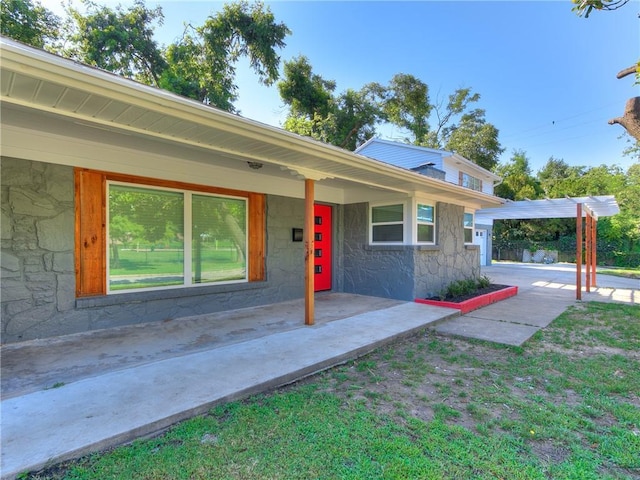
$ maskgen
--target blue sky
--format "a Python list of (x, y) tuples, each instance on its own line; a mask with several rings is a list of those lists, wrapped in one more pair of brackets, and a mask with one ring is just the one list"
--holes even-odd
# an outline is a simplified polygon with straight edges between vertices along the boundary
[[(371, 81), (387, 83), (395, 73), (413, 74), (429, 85), (431, 101), (443, 100), (458, 87), (470, 87), (482, 96), (477, 106), (486, 110), (486, 119), (499, 129), (502, 146), (506, 149), (501, 159), (507, 161), (516, 149), (525, 151), (534, 173), (552, 156), (573, 165), (595, 166), (603, 164), (627, 167), (639, 159), (621, 156), (628, 143), (620, 125), (609, 126), (607, 120), (622, 115), (626, 99), (640, 95), (640, 88), (633, 85), (633, 78), (616, 79), (617, 72), (635, 63), (640, 56), (640, 2), (635, 0), (614, 12), (594, 12), (588, 20), (574, 15), (571, 0), (526, 2), (514, 1), (433, 1), (387, 2), (376, 1), (322, 2), (283, 1), (267, 2), (277, 20), (285, 23), (292, 31), (281, 54), (282, 61), (305, 54), (317, 74), (337, 82), (337, 91), (360, 88)], [(239, 100), (236, 104), (243, 116), (279, 127), (287, 114), (275, 87), (260, 86), (256, 77), (244, 64), (238, 70)], [(157, 39), (162, 45), (170, 42), (182, 34), (184, 24), (201, 25), (207, 16), (219, 10), (223, 2), (185, 1), (147, 1), (148, 6), (161, 5), (165, 16), (164, 26), (157, 28)], [(395, 127), (379, 128), (380, 137), (401, 140), (405, 135)], [(59, 11), (59, 0), (43, 1), (47, 7)]]

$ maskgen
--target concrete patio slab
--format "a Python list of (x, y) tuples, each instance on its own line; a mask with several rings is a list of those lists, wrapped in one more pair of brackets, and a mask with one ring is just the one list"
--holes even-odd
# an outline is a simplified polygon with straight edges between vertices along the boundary
[[(182, 318), (166, 321), (119, 327), (76, 334), (4, 345), (0, 349), (0, 391), (3, 399), (48, 388), (56, 384), (65, 384), (100, 374), (219, 347), (297, 328), (303, 327), (303, 304), (301, 299), (274, 304)], [(397, 300), (340, 293), (325, 293), (316, 295), (316, 323), (321, 324), (379, 309), (383, 309), (405, 303)]]
[(434, 326), (433, 329), (438, 333), (495, 342), (495, 338), (500, 339), (498, 343), (515, 346), (520, 346), (540, 329), (537, 327), (475, 317), (470, 314), (452, 319)]
[(176, 422), (207, 411), (212, 406), (286, 384), (367, 353), (382, 345), (425, 328), (431, 323), (458, 316), (460, 311), (407, 303), (396, 305), (309, 327), (297, 328), (219, 347), (100, 374), (52, 389), (38, 391), (6, 399), (2, 403), (2, 443), (1, 464), (2, 478), (13, 478), (22, 471), (38, 469), (49, 463), (72, 458), (158, 432)]
[[(522, 292), (516, 296), (469, 313), (465, 316), (472, 318), (498, 321), (511, 323), (521, 325), (527, 325), (539, 328), (546, 327), (556, 318), (576, 302), (559, 298), (555, 298), (551, 301), (550, 297), (533, 292)], [(497, 337), (499, 341), (500, 336)]]

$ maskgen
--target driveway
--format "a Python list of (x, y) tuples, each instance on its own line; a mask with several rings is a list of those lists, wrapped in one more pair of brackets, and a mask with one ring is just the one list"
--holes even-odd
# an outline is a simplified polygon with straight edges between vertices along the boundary
[[(471, 312), (458, 318), (450, 319), (433, 327), (437, 332), (516, 346), (522, 345), (541, 328), (546, 327), (569, 307), (580, 303), (576, 298), (576, 266), (569, 264), (553, 264), (549, 265), (533, 264), (497, 263), (491, 266), (482, 268), (482, 274), (488, 276), (495, 283), (519, 287), (516, 296)], [(587, 293), (583, 285), (582, 301), (615, 302), (640, 305), (640, 280), (603, 275), (598, 275), (597, 280), (598, 286)]]

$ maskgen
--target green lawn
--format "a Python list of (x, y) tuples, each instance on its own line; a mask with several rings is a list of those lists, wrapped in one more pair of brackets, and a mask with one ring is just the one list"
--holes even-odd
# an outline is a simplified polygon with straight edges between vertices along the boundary
[(635, 269), (627, 268), (629, 269), (621, 268), (603, 268), (599, 267), (597, 270), (597, 273), (635, 279), (640, 279), (640, 269), (636, 268)]
[(443, 337), (427, 331), (384, 348), (362, 358), (274, 392), (219, 406), (206, 415), (181, 423), (163, 435), (25, 476), (29, 478), (110, 479), (548, 479), (640, 479), (640, 307), (595, 303), (587, 303), (570, 309), (521, 348)]

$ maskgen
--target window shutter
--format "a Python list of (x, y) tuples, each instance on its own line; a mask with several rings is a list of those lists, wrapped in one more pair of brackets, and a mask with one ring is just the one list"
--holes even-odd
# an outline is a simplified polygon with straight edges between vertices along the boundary
[(75, 259), (76, 291), (77, 297), (106, 294), (106, 245), (105, 176), (101, 173), (80, 169), (75, 169)]

